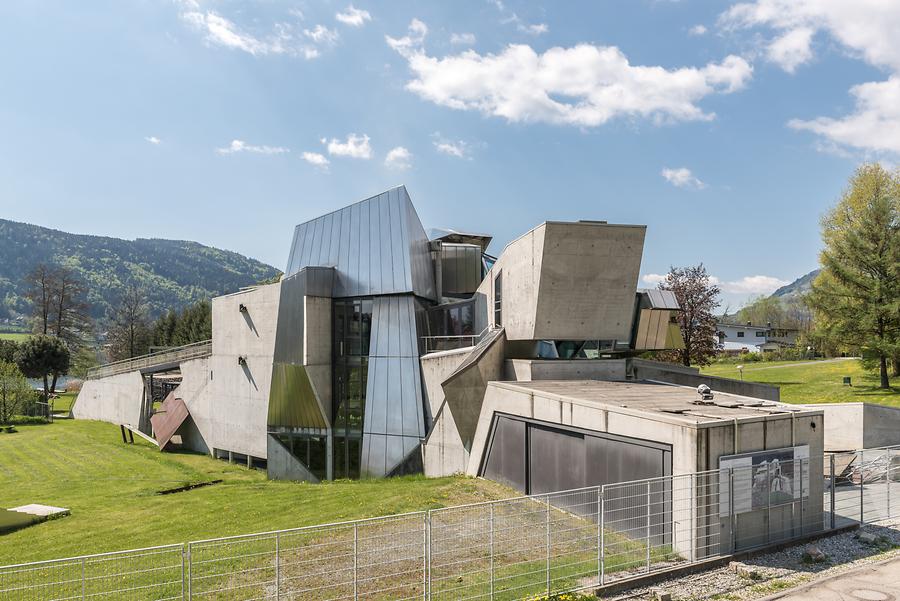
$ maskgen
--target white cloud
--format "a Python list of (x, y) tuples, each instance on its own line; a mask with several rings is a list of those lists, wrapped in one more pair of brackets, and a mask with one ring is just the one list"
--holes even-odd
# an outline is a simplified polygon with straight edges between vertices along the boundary
[(811, 120), (802, 120), (796, 119), (789, 122), (789, 126), (798, 130), (806, 130), (818, 134), (835, 143), (842, 146), (878, 152), (892, 153), (900, 156), (900, 75), (893, 75), (885, 82), (870, 82), (854, 86), (850, 91), (856, 100), (854, 112), (842, 118), (819, 117)]
[[(713, 285), (719, 285), (722, 291), (729, 294), (753, 295), (770, 294), (780, 287), (790, 282), (766, 275), (754, 275), (744, 277), (737, 280), (724, 282), (716, 276), (709, 276), (709, 283)], [(650, 286), (656, 286), (666, 280), (666, 274), (647, 273), (640, 278), (643, 283)]]
[(777, 64), (788, 73), (794, 73), (797, 67), (810, 61), (813, 57), (812, 46), (813, 30), (803, 27), (790, 30), (774, 40), (769, 45), (766, 52), (768, 60)]
[(450, 39), (450, 43), (456, 45), (474, 45), (476, 42), (476, 36), (472, 33), (452, 33)]
[(146, 136), (148, 137), (144, 137), (144, 140), (151, 144), (156, 145), (157, 145), (161, 144), (162, 140), (159, 138), (155, 136)]
[(649, 273), (642, 276), (641, 281), (648, 285), (655, 286), (662, 282), (666, 281), (666, 275), (660, 274)]
[(318, 44), (332, 44), (336, 43), (339, 37), (337, 32), (329, 29), (321, 24), (317, 24), (312, 30), (306, 29), (302, 30), (304, 35)]
[(548, 32), (549, 28), (546, 23), (532, 24), (528, 24), (518, 23), (517, 28), (519, 31), (533, 35), (540, 35)]
[(345, 143), (333, 138), (330, 141), (322, 137), (321, 142), (326, 145), (329, 155), (363, 159), (371, 159), (373, 155), (372, 149), (370, 145), (370, 139), (368, 135), (359, 135), (352, 133), (347, 136)]
[(239, 139), (234, 139), (228, 146), (220, 148), (216, 148), (216, 153), (221, 155), (241, 153), (245, 152), (259, 154), (268, 155), (283, 154), (291, 151), (285, 147), (261, 145), (251, 145)]
[(385, 36), (386, 41), (390, 47), (406, 58), (410, 58), (420, 50), (428, 31), (427, 25), (423, 22), (415, 18), (409, 23), (407, 35), (400, 38), (393, 38), (389, 36)]
[(320, 169), (327, 171), (330, 162), (325, 156), (319, 153), (304, 151), (301, 155), (302, 160)]
[(387, 154), (384, 163), (389, 168), (400, 170), (405, 170), (410, 168), (412, 155), (409, 150), (402, 146), (398, 146), (390, 150)]
[(515, 24), (516, 28), (519, 32), (534, 35), (540, 35), (548, 32), (549, 28), (546, 23), (532, 24), (527, 23), (520, 18), (515, 12), (508, 10), (504, 3), (500, 0), (493, 0), (493, 3), (502, 15), (501, 24)]
[(721, 282), (720, 286), (723, 291), (727, 293), (740, 294), (765, 295), (770, 294), (779, 288), (791, 282), (770, 276), (762, 275), (754, 275), (744, 277), (734, 281)]
[(796, 119), (788, 123), (791, 127), (817, 133), (825, 142), (816, 146), (828, 152), (839, 152), (847, 148), (900, 155), (900, 45), (897, 41), (900, 30), (900, 2), (895, 0), (756, 0), (737, 4), (720, 16), (719, 23), (728, 30), (759, 28), (768, 30), (772, 37), (766, 40), (766, 58), (790, 72), (815, 58), (812, 43), (818, 33), (828, 35), (849, 54), (890, 73), (886, 81), (857, 84), (850, 91), (856, 102), (854, 112), (841, 118), (821, 117), (808, 120)]
[(432, 135), (434, 148), (440, 153), (457, 158), (465, 159), (470, 158), (470, 145), (466, 142), (462, 140), (450, 140), (443, 137), (438, 131)]
[(601, 125), (617, 117), (648, 117), (656, 123), (712, 119), (715, 115), (706, 112), (696, 104), (713, 93), (729, 93), (740, 89), (752, 78), (752, 67), (741, 57), (729, 56), (719, 63), (711, 63), (701, 68), (687, 67), (671, 70), (658, 66), (635, 66), (617, 47), (582, 44), (569, 48), (553, 47), (540, 54), (526, 44), (509, 45), (498, 54), (480, 54), (472, 50), (440, 58), (428, 56), (423, 46), (427, 28), (421, 21), (414, 20), (407, 36), (398, 39), (387, 37), (388, 44), (406, 58), (414, 78), (407, 83), (407, 89), (436, 104), (460, 110), (471, 110), (503, 118), (511, 122), (541, 122), (589, 127)]
[(663, 168), (661, 172), (661, 176), (674, 186), (682, 188), (701, 189), (705, 188), (706, 184), (699, 179), (687, 168), (682, 167), (680, 168)]
[[(275, 22), (271, 32), (265, 35), (258, 35), (245, 30), (229, 19), (212, 10), (201, 11), (199, 3), (194, 0), (182, 0), (181, 4), (186, 10), (180, 15), (183, 20), (197, 30), (204, 34), (204, 38), (208, 44), (242, 51), (255, 56), (282, 55), (302, 57), (306, 59), (316, 58), (320, 54), (315, 44), (335, 44), (338, 34), (320, 25), (312, 30), (302, 30), (305, 38), (296, 34), (294, 24), (287, 22)], [(303, 14), (293, 9), (288, 13), (296, 20), (303, 20)]]
[(340, 12), (335, 15), (335, 18), (340, 22), (346, 25), (354, 27), (360, 27), (364, 25), (366, 21), (371, 21), (371, 15), (368, 11), (356, 8), (351, 4), (344, 12)]
[(694, 36), (701, 36), (707, 34), (707, 27), (701, 24), (697, 24), (688, 30), (689, 35)]

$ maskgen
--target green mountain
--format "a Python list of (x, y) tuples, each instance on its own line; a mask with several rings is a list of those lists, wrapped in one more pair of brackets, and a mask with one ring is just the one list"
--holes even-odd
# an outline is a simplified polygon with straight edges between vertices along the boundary
[(66, 265), (76, 271), (86, 285), (92, 316), (101, 320), (113, 315), (128, 283), (135, 282), (145, 290), (151, 318), (169, 309), (178, 309), (196, 301), (231, 292), (275, 276), (280, 272), (273, 267), (236, 253), (202, 245), (195, 242), (158, 239), (138, 239), (131, 241), (108, 237), (72, 234), (37, 226), (0, 219), (0, 321), (21, 321), (21, 315), (30, 315), (30, 307), (25, 295), (27, 288), (24, 278), (39, 263)]
[(784, 299), (808, 293), (811, 289), (812, 282), (818, 275), (821, 270), (817, 269), (804, 275), (792, 282), (774, 291), (771, 296)]

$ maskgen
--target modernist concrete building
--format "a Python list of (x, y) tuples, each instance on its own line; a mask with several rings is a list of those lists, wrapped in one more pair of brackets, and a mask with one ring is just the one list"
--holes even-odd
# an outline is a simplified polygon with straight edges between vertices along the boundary
[[(486, 475), (530, 493), (715, 468), (723, 456), (798, 447), (819, 455), (823, 447), (822, 410), (780, 405), (775, 387), (700, 376), (697, 371), (636, 359), (642, 351), (678, 347), (683, 343), (676, 323), (677, 303), (670, 292), (637, 290), (646, 227), (593, 221), (542, 223), (508, 244), (496, 258), (486, 253), (491, 236), (447, 230), (424, 231), (405, 187), (399, 187), (296, 226), (283, 279), (213, 299), (213, 338), (210, 342), (98, 368), (85, 384), (74, 407), (75, 417), (106, 420), (154, 437), (162, 450), (177, 445), (266, 468), (271, 478), (317, 481), (335, 478), (381, 477), (405, 473)], [(715, 400), (698, 405), (697, 384), (708, 383), (716, 393)], [(159, 406), (159, 379), (180, 382)]]

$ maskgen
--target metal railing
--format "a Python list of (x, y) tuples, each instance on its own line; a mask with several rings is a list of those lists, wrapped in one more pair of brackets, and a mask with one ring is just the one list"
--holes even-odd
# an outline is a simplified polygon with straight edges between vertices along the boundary
[(212, 351), (212, 340), (207, 340), (141, 356), (110, 363), (89, 369), (87, 373), (87, 379), (94, 379), (101, 378), (137, 370), (148, 369), (156, 366), (209, 356)]
[(424, 347), (424, 353), (429, 353), (473, 347), (483, 340), (486, 334), (492, 331), (489, 325), (477, 334), (434, 336), (422, 336)]
[(900, 516), (900, 449), (882, 448), (843, 454), (627, 482), (363, 520), (191, 542), (186, 544), (12, 566), (0, 567), (0, 598), (21, 601), (86, 599), (279, 600), (509, 600), (588, 589), (628, 578), (782, 542), (851, 525), (871, 523)]

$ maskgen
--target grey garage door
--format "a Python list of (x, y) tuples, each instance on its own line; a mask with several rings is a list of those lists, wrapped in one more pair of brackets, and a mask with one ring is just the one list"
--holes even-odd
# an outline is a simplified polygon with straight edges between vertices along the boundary
[(498, 413), (495, 417), (487, 453), (481, 470), (484, 477), (506, 483), (528, 494), (536, 494), (671, 475), (671, 445), (546, 423)]
[[(512, 416), (496, 414), (486, 456), (482, 463), (481, 476), (508, 484), (527, 494), (539, 494), (671, 475), (671, 445), (553, 424)], [(670, 537), (668, 516), (671, 510), (671, 490), (667, 480), (657, 480), (636, 492), (628, 488), (610, 490), (605, 500), (604, 513), (615, 520), (617, 529), (630, 538), (646, 538), (648, 525), (654, 544), (664, 544)], [(597, 519), (597, 503), (580, 504), (564, 509)]]

